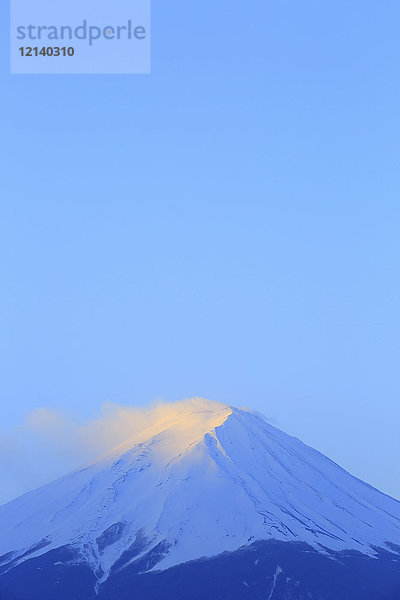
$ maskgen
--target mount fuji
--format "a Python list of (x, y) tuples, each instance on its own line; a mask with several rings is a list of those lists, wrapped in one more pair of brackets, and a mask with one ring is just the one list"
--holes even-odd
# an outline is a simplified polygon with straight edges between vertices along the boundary
[(107, 454), (61, 478), (0, 507), (0, 600), (210, 600), (400, 600), (400, 503), (349, 474), (325, 456), (270, 425), (261, 415), (201, 398), (174, 404), (162, 417)]

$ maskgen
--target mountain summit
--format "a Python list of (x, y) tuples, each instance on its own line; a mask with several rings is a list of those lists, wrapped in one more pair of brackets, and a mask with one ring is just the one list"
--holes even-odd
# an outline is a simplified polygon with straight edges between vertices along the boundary
[[(364, 565), (388, 563), (394, 571), (393, 590), (400, 593), (400, 503), (354, 477), (317, 451), (270, 425), (258, 414), (201, 398), (175, 404), (154, 423), (96, 461), (73, 472), (0, 508), (0, 599), (3, 584), (10, 598), (23, 599), (17, 574), (40, 569), (53, 583), (49, 592), (44, 587), (39, 598), (47, 600), (56, 589), (59, 598), (66, 572), (79, 572), (93, 593), (106, 600), (113, 598), (114, 582), (119, 582), (117, 597), (121, 597), (147, 574), (147, 581), (161, 581), (161, 573), (180, 572), (220, 560), (232, 560), (261, 552), (279, 553), (281, 564), (288, 552), (324, 562), (329, 572), (329, 561), (359, 560)], [(274, 557), (264, 578), (270, 578), (272, 599), (304, 597), (289, 595), (293, 580)], [(257, 598), (255, 579), (246, 572), (241, 596), (219, 594), (216, 598)], [(322, 594), (313, 596), (312, 584), (298, 579), (297, 593), (305, 584), (310, 598), (331, 598)], [(171, 597), (160, 587), (157, 598), (181, 598), (175, 593)], [(284, 580), (287, 590), (279, 596), (279, 582)], [(61, 583), (54, 589), (53, 575), (56, 571)], [(342, 592), (341, 598), (366, 598), (370, 596), (347, 596)], [(81, 597), (68, 591), (72, 600)], [(148, 592), (140, 600), (154, 597)], [(245, 596), (250, 585), (253, 595)], [(191, 589), (190, 597), (197, 597)]]

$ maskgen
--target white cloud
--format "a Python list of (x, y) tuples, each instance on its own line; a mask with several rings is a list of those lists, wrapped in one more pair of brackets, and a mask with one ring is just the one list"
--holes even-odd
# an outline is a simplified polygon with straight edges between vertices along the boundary
[(156, 422), (165, 420), (166, 424), (171, 422), (177, 416), (193, 410), (193, 403), (196, 403), (199, 409), (215, 406), (221, 407), (221, 404), (199, 398), (171, 403), (165, 403), (160, 401), (148, 408), (132, 407), (109, 403), (104, 404), (101, 408), (99, 416), (92, 419), (85, 423), (80, 423), (57, 411), (46, 408), (41, 408), (31, 412), (22, 427), (27, 432), (53, 445), (59, 451), (65, 452), (80, 453), (83, 460), (95, 455), (105, 452), (135, 437), (138, 433), (149, 428)]
[[(0, 463), (2, 474), (2, 487), (0, 491), (0, 504), (22, 493), (54, 479), (129, 440), (134, 440), (139, 433), (149, 429), (149, 438), (154, 423), (162, 422), (166, 427), (183, 414), (192, 412), (194, 405), (201, 412), (212, 407), (221, 408), (221, 404), (199, 398), (172, 403), (165, 403), (160, 401), (148, 408), (133, 407), (107, 403), (102, 406), (98, 416), (85, 422), (81, 422), (56, 410), (43, 407), (30, 412), (23, 423), (12, 431), (0, 436)], [(190, 426), (198, 427), (192, 416), (185, 426), (182, 435), (190, 435)]]

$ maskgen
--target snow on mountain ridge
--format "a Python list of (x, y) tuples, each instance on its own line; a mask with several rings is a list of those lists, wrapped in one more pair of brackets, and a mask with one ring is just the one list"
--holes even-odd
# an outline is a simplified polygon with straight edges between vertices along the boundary
[(193, 442), (209, 431), (220, 425), (231, 414), (233, 409), (229, 406), (222, 403), (210, 401), (200, 398), (192, 399), (166, 405), (167, 411), (158, 415), (154, 423), (153, 423), (124, 442), (104, 455), (105, 457), (122, 453), (138, 443), (144, 443), (145, 441), (173, 428), (174, 430), (174, 438), (176, 445), (176, 451), (179, 451), (179, 444), (189, 444)]
[[(148, 563), (148, 569), (163, 569), (189, 560), (233, 550), (259, 539), (306, 542), (322, 551), (327, 548), (332, 550), (353, 549), (373, 556), (376, 547), (392, 550), (386, 542), (400, 545), (400, 504), (352, 476), (321, 454), (273, 427), (256, 414), (217, 403), (196, 399), (179, 404), (155, 423), (97, 461), (0, 508), (0, 556), (13, 550), (15, 559), (24, 560), (65, 545), (73, 545), (103, 581), (113, 568), (125, 566), (152, 552), (157, 556)], [(30, 555), (21, 556), (31, 548)]]

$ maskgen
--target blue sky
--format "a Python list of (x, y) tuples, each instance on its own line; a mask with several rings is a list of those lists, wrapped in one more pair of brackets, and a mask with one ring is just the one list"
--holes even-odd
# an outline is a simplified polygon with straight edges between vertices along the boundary
[[(104, 401), (142, 406), (160, 397), (169, 401), (196, 395), (261, 410), (281, 428), (311, 444), (365, 480), (400, 499), (399, 442), (399, 359), (400, 77), (399, 4), (393, 1), (277, 2), (252, 1), (241, 7), (230, 2), (153, 2), (152, 72), (150, 76), (15, 76), (8, 75), (8, 13), (1, 5), (1, 67), (0, 294), (1, 433), (9, 441), (29, 412), (43, 406), (83, 420), (95, 417)], [(0, 461), (8, 489), (3, 498), (23, 489), (27, 475)], [(56, 467), (50, 461), (34, 467), (39, 482), (52, 474)]]

